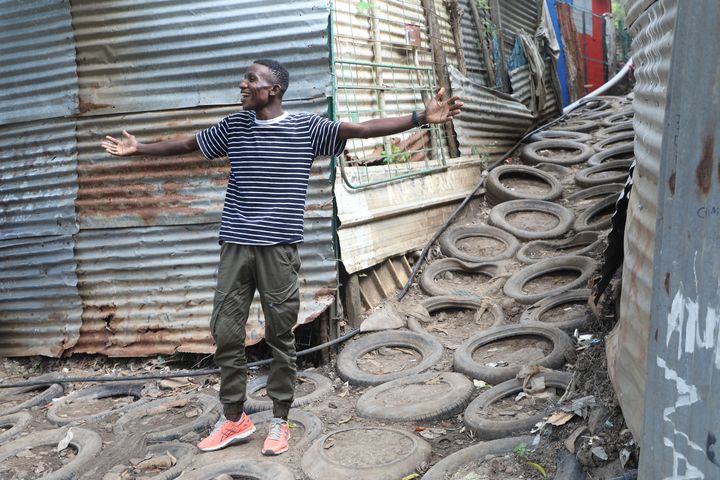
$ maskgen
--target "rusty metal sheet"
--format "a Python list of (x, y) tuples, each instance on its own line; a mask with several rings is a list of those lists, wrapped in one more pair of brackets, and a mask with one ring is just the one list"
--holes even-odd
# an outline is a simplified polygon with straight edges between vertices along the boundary
[[(519, 100), (530, 109), (531, 94), (530, 87), (530, 68), (527, 64), (509, 72), (512, 90), (512, 96)], [(553, 91), (552, 72), (552, 65), (548, 59), (545, 63), (544, 81), (546, 89), (545, 102), (538, 116), (541, 119), (549, 118), (559, 113), (559, 105)]]
[(645, 390), (646, 366), (652, 291), (653, 260), (658, 194), (658, 182), (667, 92), (677, 2), (670, 0), (662, 0), (645, 12), (635, 23), (636, 34), (633, 40), (633, 59), (636, 66), (635, 71), (634, 107), (635, 155), (637, 163), (633, 176), (633, 188), (629, 199), (625, 235), (625, 253), (619, 322), (607, 340), (608, 370), (627, 423), (636, 439), (642, 438), (643, 409)]
[(77, 153), (74, 119), (57, 118), (0, 126), (0, 223), (0, 240), (16, 238), (68, 235), (77, 232), (78, 228), (75, 217), (75, 200), (77, 193)]
[(504, 41), (506, 56), (511, 54), (515, 41), (515, 35), (521, 31), (533, 36), (539, 22), (537, 4), (537, 0), (503, 0), (499, 2), (502, 27), (504, 36)]
[(511, 96), (476, 84), (460, 74), (456, 69), (450, 68), (453, 92), (461, 97), (465, 105), (462, 114), (454, 119), (454, 124), (462, 155), (490, 161), (496, 160), (517, 142), (533, 123), (533, 117), (529, 109), (518, 100)]
[(77, 287), (76, 264), (74, 257), (74, 241), (71, 235), (25, 238), (0, 241), (0, 356), (22, 356), (41, 355), (58, 357), (68, 348), (72, 347), (78, 340), (81, 323), (82, 306)]
[(126, 0), (72, 0), (73, 25), (76, 41), (80, 90), (79, 109), (83, 115), (129, 112), (142, 112), (201, 106), (237, 104), (240, 99), (238, 83), (246, 67), (254, 60), (260, 58), (273, 58), (285, 64), (291, 72), (290, 87), (285, 96), (286, 100), (323, 97), (330, 82), (329, 48), (327, 39), (328, 13), (327, 2), (320, 0), (281, 1), (231, 0), (208, 0), (189, 4), (172, 0), (161, 0), (137, 3)]
[[(219, 121), (224, 117), (238, 110), (238, 106), (218, 108), (195, 109), (93, 117), (79, 119), (77, 127), (78, 149), (78, 190), (76, 208), (81, 229), (210, 223), (219, 222), (229, 173), (229, 165), (226, 159), (207, 161), (200, 153), (168, 157), (112, 157), (98, 145), (106, 134), (120, 136), (123, 129), (129, 130), (142, 142), (153, 142), (185, 134), (190, 135)], [(310, 101), (287, 102), (283, 105), (287, 111), (325, 113), (327, 105), (323, 98)], [(310, 189), (316, 188), (316, 184), (311, 184)]]
[(0, 4), (0, 68), (2, 72), (0, 79), (0, 125), (27, 121), (69, 116), (78, 112), (78, 83), (70, 6), (67, 1), (42, 2), (37, 1), (3, 0)]
[[(208, 325), (211, 314), (219, 253), (217, 235), (219, 223), (137, 228), (84, 229), (76, 237), (76, 249), (78, 285), (83, 307), (80, 338), (72, 353), (100, 353), (110, 356), (142, 356), (180, 352), (211, 353), (214, 348)], [(308, 323), (321, 314), (334, 300), (337, 280), (332, 237), (332, 205), (328, 175), (329, 159), (317, 159), (311, 173), (315, 183), (322, 181), (326, 184), (322, 189), (314, 188), (307, 205), (305, 242), (299, 245), (302, 266), (300, 274), (301, 304), (298, 324)], [(255, 344), (264, 337), (264, 320), (257, 295), (247, 324), (247, 345)]]
[(477, 27), (473, 19), (470, 3), (477, 0), (461, 0), (460, 3), (464, 12), (461, 20), (462, 26), (463, 49), (467, 68), (466, 75), (474, 82), (481, 85), (486, 85), (487, 69), (483, 56), (481, 43), (481, 37)]

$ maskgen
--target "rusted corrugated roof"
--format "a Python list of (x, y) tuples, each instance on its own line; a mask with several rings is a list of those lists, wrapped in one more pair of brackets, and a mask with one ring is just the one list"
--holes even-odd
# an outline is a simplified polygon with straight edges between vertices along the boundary
[(240, 95), (238, 84), (247, 65), (257, 58), (273, 58), (285, 64), (292, 72), (290, 87), (283, 98), (287, 100), (324, 96), (330, 71), (327, 39), (328, 11), (326, 2), (319, 0), (284, 1), (224, 0), (207, 0), (191, 3), (161, 0), (128, 4), (114, 0), (74, 3), (72, 12), (77, 51), (80, 88), (80, 110), (82, 114), (97, 114), (174, 109), (202, 105), (226, 105), (239, 103)]
[(77, 289), (76, 264), (74, 256), (74, 241), (71, 235), (48, 237), (36, 237), (0, 241), (0, 356), (24, 356), (35, 355), (60, 356), (65, 349), (75, 344), (79, 335), (82, 308)]
[(49, 119), (0, 127), (0, 223), (0, 241), (15, 238), (73, 234), (77, 231), (74, 202), (77, 194), (77, 150), (75, 136), (75, 121), (71, 119)]
[(634, 171), (632, 192), (629, 199), (625, 235), (625, 253), (619, 323), (608, 341), (608, 365), (610, 375), (627, 423), (637, 439), (642, 438), (642, 429), (651, 302), (659, 169), (661, 154), (662, 137), (676, 9), (676, 1), (663, 0), (642, 14), (633, 25), (633, 60), (635, 64), (634, 117), (636, 167)]
[(0, 68), (2, 72), (0, 79), (0, 125), (26, 121), (68, 116), (78, 112), (78, 84), (70, 5), (68, 1), (44, 2), (27, 2), (20, 0), (7, 0), (2, 2), (2, 14), (0, 18)]

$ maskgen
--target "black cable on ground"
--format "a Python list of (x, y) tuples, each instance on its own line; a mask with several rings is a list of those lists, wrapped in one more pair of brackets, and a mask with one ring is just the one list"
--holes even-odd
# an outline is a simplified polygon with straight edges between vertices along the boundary
[(557, 118), (533, 130), (526, 134), (507, 152), (498, 160), (491, 165), (482, 175), (480, 181), (470, 194), (468, 194), (462, 202), (453, 212), (445, 222), (427, 242), (416, 261), (407, 281), (403, 288), (397, 295), (397, 300), (401, 300), (406, 295), (426, 257), (429, 250), (437, 240), (469, 202), (484, 185), (489, 171), (495, 168), (501, 164), (517, 150), (524, 141), (532, 135), (548, 128), (564, 119), (572, 112), (582, 107), (592, 99), (587, 102), (583, 103), (563, 114)]
[[(4, 384), (0, 384), (0, 389), (7, 388), (25, 387), (72, 383), (135, 381), (172, 378), (179, 377), (190, 377), (219, 374), (219, 368), (214, 369), (188, 370), (167, 372), (144, 375), (122, 376), (69, 377), (51, 378), (43, 380), (30, 380)], [(298, 357), (310, 354), (345, 341), (359, 333), (359, 329), (354, 329), (346, 334), (328, 342), (297, 352)], [(271, 364), (272, 358), (259, 361), (248, 363), (247, 367), (256, 367)]]

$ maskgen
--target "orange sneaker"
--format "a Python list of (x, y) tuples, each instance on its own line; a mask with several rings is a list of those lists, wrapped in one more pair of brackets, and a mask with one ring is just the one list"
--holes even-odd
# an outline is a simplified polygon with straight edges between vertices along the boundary
[(266, 456), (272, 456), (281, 454), (287, 451), (289, 447), (288, 442), (290, 436), (288, 422), (280, 418), (272, 418), (269, 432), (266, 438), (261, 453)]
[(231, 421), (221, 417), (213, 430), (207, 437), (197, 444), (198, 448), (203, 451), (214, 451), (223, 448), (236, 441), (246, 438), (257, 430), (247, 415), (244, 412), (238, 421)]

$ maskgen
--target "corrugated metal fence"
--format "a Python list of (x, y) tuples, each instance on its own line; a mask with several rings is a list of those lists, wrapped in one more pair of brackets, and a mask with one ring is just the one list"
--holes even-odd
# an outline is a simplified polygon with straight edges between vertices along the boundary
[[(111, 158), (98, 145), (105, 134), (117, 135), (126, 127), (145, 143), (193, 133), (214, 123), (235, 110), (243, 69), (256, 58), (275, 58), (289, 67), (292, 85), (285, 95), (286, 110), (325, 114), (330, 80), (327, 3), (317, 0), (290, 2), (207, 0), (188, 5), (169, 0), (141, 3), (120, 0), (57, 2), (0, 1), (0, 63), (4, 73), (0, 82), (0, 294), (0, 355), (59, 355), (77, 351), (123, 356), (213, 351), (208, 328), (219, 249), (217, 233), (228, 169), (226, 162), (209, 162), (197, 155), (160, 158)], [(332, 182), (329, 159), (320, 159), (313, 165), (306, 209), (305, 242), (301, 247), (301, 324), (314, 319), (333, 301), (337, 282), (333, 246)], [(263, 318), (256, 301), (248, 325), (248, 343), (255, 343), (263, 337)]]

